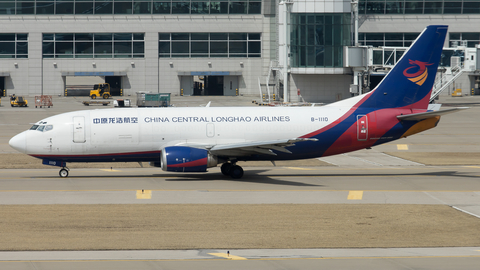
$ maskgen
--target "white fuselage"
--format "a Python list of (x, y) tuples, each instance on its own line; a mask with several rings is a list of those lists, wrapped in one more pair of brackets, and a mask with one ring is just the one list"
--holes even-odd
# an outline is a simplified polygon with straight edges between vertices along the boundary
[(326, 106), (322, 107), (234, 107), (230, 108), (210, 107), (186, 108), (126, 108), (89, 110), (66, 113), (44, 119), (36, 124), (53, 125), (53, 129), (46, 131), (30, 130), (25, 132), (26, 140), (25, 154), (34, 155), (98, 155), (116, 153), (132, 153), (154, 151), (160, 151), (164, 146), (183, 145), (196, 145), (203, 146), (254, 141), (296, 138), (322, 128), (340, 118), (350, 108)]

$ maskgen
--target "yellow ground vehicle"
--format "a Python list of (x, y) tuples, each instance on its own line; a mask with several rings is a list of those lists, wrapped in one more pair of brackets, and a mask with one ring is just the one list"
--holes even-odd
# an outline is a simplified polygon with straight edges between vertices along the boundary
[(28, 102), (25, 98), (21, 96), (17, 97), (14, 95), (12, 95), (10, 99), (11, 107), (16, 107), (14, 106), (21, 107), (28, 107)]
[(107, 99), (111, 97), (110, 89), (110, 85), (107, 83), (103, 83), (101, 84), (95, 84), (93, 88), (95, 89), (91, 90), (90, 91), (90, 96), (92, 99), (96, 99), (98, 97), (103, 97), (103, 99)]

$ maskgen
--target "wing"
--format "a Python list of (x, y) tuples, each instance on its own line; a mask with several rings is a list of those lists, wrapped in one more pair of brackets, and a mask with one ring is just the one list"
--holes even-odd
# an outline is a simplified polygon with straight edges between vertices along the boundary
[(309, 141), (316, 141), (319, 139), (311, 138), (295, 138), (293, 139), (278, 140), (266, 141), (250, 142), (227, 144), (222, 144), (213, 146), (208, 150), (213, 154), (219, 156), (247, 156), (255, 154), (271, 155), (275, 156), (276, 154), (273, 150), (280, 152), (287, 153), (292, 153), (284, 147), (294, 146), (296, 142)]
[(397, 118), (398, 119), (402, 121), (417, 121), (435, 117), (456, 112), (461, 110), (468, 109), (468, 107), (460, 107), (458, 108), (451, 108), (444, 110), (434, 111), (421, 113), (417, 113), (405, 115), (398, 115)]

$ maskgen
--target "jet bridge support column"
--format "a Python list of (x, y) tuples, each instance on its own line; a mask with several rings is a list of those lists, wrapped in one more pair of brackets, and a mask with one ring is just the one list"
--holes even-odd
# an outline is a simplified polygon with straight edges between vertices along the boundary
[(291, 8), (293, 4), (293, 0), (282, 0), (279, 4), (279, 64), (282, 68), (284, 98), (284, 102), (289, 102), (289, 84), (288, 82), (289, 78), (288, 74), (290, 47), (290, 30), (289, 32), (290, 14)]

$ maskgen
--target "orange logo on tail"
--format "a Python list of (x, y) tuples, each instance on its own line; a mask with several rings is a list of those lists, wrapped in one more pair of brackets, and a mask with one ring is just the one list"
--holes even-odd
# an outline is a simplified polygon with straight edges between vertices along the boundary
[[(413, 61), (414, 60), (409, 60), (410, 65), (417, 65), (406, 68), (403, 72), (403, 75), (407, 77), (411, 81), (421, 86), (424, 83), (428, 76), (428, 71), (426, 67), (427, 66), (433, 65), (432, 63), (422, 62), (417, 60)], [(412, 74), (407, 72), (409, 69), (416, 68), (418, 65), (418, 71)]]

